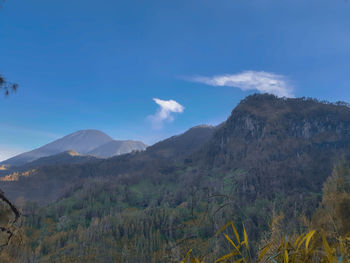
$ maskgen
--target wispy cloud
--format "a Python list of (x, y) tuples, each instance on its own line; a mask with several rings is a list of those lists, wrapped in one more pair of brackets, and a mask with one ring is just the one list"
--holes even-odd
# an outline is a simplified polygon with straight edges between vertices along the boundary
[(0, 162), (30, 149), (36, 148), (53, 140), (62, 137), (61, 135), (54, 133), (42, 130), (30, 128), (23, 126), (16, 125), (12, 124), (0, 123)]
[(164, 121), (172, 122), (174, 119), (173, 114), (176, 113), (181, 113), (184, 111), (184, 107), (180, 104), (174, 100), (162, 100), (157, 98), (153, 98), (154, 102), (159, 105), (159, 107), (157, 111), (154, 115), (149, 116), (150, 119), (152, 123), (153, 128), (157, 129), (161, 129), (163, 126)]
[(0, 162), (8, 159), (21, 153), (25, 151), (24, 149), (13, 148), (8, 146), (2, 145), (0, 145)]
[(256, 90), (262, 93), (268, 93), (273, 94), (280, 97), (294, 97), (293, 91), (293, 87), (288, 79), (284, 76), (273, 73), (261, 71), (246, 71), (236, 74), (232, 74), (218, 75), (210, 77), (201, 76), (197, 76), (189, 78), (190, 81), (202, 83), (213, 86), (221, 86), (234, 87), (239, 88), (244, 91), (251, 90)]

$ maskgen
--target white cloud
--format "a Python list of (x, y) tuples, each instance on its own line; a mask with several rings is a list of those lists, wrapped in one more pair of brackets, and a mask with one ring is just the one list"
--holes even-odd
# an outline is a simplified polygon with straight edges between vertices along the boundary
[(153, 101), (160, 106), (156, 113), (153, 115), (148, 117), (151, 119), (153, 127), (156, 129), (161, 129), (163, 126), (163, 122), (166, 121), (171, 122), (174, 120), (173, 113), (181, 113), (184, 111), (184, 107), (180, 104), (177, 102), (173, 100), (162, 100), (157, 98), (153, 98)]
[(290, 84), (288, 79), (284, 76), (273, 73), (266, 72), (262, 71), (246, 71), (236, 74), (218, 75), (211, 77), (198, 76), (190, 78), (191, 81), (202, 83), (213, 86), (223, 86), (234, 87), (239, 88), (244, 91), (251, 90), (256, 90), (262, 93), (268, 93), (273, 94), (279, 97), (294, 97), (293, 90), (293, 86)]

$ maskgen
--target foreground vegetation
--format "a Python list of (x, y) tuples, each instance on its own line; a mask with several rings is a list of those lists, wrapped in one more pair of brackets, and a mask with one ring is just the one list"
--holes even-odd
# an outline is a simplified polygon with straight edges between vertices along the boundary
[[(322, 202), (310, 222), (303, 217), (305, 227), (310, 228), (317, 228), (320, 230), (308, 230), (310, 231), (299, 235), (296, 230), (289, 236), (285, 235), (281, 230), (280, 220), (281, 216), (273, 217), (269, 239), (261, 241), (258, 255), (254, 258), (249, 245), (248, 236), (244, 224), (242, 226), (243, 236), (240, 236), (238, 231), (233, 222), (230, 222), (220, 229), (217, 234), (222, 233), (226, 240), (230, 246), (229, 252), (216, 260), (214, 262), (240, 262), (244, 263), (257, 262), (292, 262), (325, 262), (329, 263), (340, 262), (350, 262), (350, 187), (350, 171), (347, 165), (343, 164), (336, 167), (333, 174), (324, 185)], [(180, 263), (192, 262), (197, 263), (205, 262), (201, 256), (192, 256), (192, 250), (189, 250), (186, 256)]]
[[(247, 235), (243, 225), (244, 236), (243, 238), (239, 236), (237, 230), (231, 221), (230, 223), (218, 232), (220, 232), (230, 226), (231, 226), (234, 233), (234, 238), (232, 238), (227, 234), (223, 234), (231, 246), (231, 251), (227, 254), (214, 261), (217, 262), (240, 262), (244, 263), (259, 262), (282, 262), (280, 263), (289, 262), (323, 262), (327, 263), (342, 262), (349, 262), (350, 256), (350, 236), (346, 237), (340, 237), (330, 245), (324, 232), (322, 231), (318, 232), (314, 230), (296, 237), (292, 241), (285, 237), (277, 245), (273, 242), (266, 244), (262, 249), (257, 258), (253, 259), (250, 249)], [(180, 263), (185, 263), (189, 262), (194, 263), (204, 263), (200, 257), (191, 257), (192, 250), (191, 249)]]
[[(249, 228), (252, 224), (245, 215), (253, 207), (232, 211), (222, 208), (224, 202), (204, 202), (209, 198), (196, 198), (181, 200), (187, 196), (177, 196), (178, 200), (175, 205), (169, 189), (165, 189), (169, 199), (163, 200), (166, 195), (150, 191), (152, 187), (145, 182), (128, 188), (101, 181), (95, 181), (78, 189), (74, 189), (74, 195), (65, 198), (45, 208), (39, 207), (35, 204), (23, 202), (22, 207), (23, 214), (21, 227), (8, 246), (1, 251), (1, 262), (155, 262), (179, 262), (187, 254), (184, 262), (238, 262), (349, 262), (350, 240), (350, 170), (345, 163), (335, 168), (333, 174), (324, 185), (322, 199), (317, 209), (309, 216), (301, 213), (292, 218), (286, 218), (280, 209), (268, 210), (269, 202), (260, 200), (253, 215), (260, 211), (261, 224), (255, 227), (260, 233), (251, 232)], [(158, 201), (157, 206), (141, 207), (145, 201), (140, 189), (149, 191), (149, 200)], [(232, 222), (225, 224), (232, 217), (236, 222), (245, 221), (246, 225), (236, 229)], [(218, 230), (218, 225), (225, 226)], [(180, 190), (173, 188), (174, 193)], [(293, 230), (289, 226), (297, 226)]]

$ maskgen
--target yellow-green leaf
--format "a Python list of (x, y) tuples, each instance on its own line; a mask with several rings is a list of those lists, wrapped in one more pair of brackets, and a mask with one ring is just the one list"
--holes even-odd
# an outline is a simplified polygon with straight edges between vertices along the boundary
[(326, 251), (327, 257), (329, 261), (330, 262), (334, 262), (335, 259), (333, 255), (332, 250), (330, 247), (324, 234), (322, 234), (322, 239), (323, 245)]
[(259, 260), (259, 261), (265, 256), (272, 244), (271, 243), (266, 246), (265, 247), (260, 254), (258, 258)]
[(239, 252), (239, 249), (240, 245), (236, 246), (236, 245), (232, 240), (227, 234), (224, 234), (225, 238), (229, 241), (236, 250), (237, 251)]
[(181, 260), (181, 263), (186, 263), (187, 262), (189, 258), (191, 253), (192, 253), (192, 249), (190, 249), (186, 254), (185, 258), (182, 262)]
[(297, 247), (299, 243), (299, 241), (305, 236), (303, 234), (299, 236), (295, 242), (294, 247)]
[(306, 239), (308, 234), (306, 234), (299, 242), (297, 248), (298, 250), (300, 247)]
[(244, 237), (244, 242), (248, 250), (249, 250), (249, 247), (248, 238), (244, 224), (245, 223), (242, 223), (243, 227)]
[(288, 252), (286, 249), (284, 253), (285, 257), (285, 263), (288, 263), (289, 261)]
[(230, 258), (234, 256), (236, 254), (233, 252), (231, 253), (226, 255), (222, 257), (215, 261), (215, 263), (223, 261)]
[(232, 225), (232, 228), (236, 237), (237, 240), (240, 244), (240, 240), (237, 229), (236, 228), (233, 223), (233, 221), (231, 225)]
[(309, 232), (306, 236), (306, 241), (305, 246), (307, 253), (308, 251), (309, 244), (310, 242), (312, 237), (315, 233), (317, 231), (313, 230)]
[(228, 226), (233, 225), (233, 221), (228, 222), (227, 224), (220, 228), (216, 234), (217, 235), (226, 229)]

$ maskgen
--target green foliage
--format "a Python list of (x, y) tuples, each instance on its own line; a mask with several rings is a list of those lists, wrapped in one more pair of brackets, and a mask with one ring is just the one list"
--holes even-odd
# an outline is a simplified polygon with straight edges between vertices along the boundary
[[(298, 230), (294, 229), (293, 233), (288, 238), (284, 231), (281, 223), (284, 219), (283, 215), (273, 216), (270, 228), (270, 237), (266, 240), (261, 240), (259, 252), (254, 258), (252, 255), (244, 225), (242, 226), (243, 232), (242, 236), (239, 235), (237, 230), (232, 221), (227, 224), (219, 230), (231, 246), (226, 254), (220, 257), (216, 260), (211, 260), (207, 262), (244, 262), (248, 263), (255, 262), (287, 263), (318, 262), (330, 263), (341, 262), (350, 262), (350, 230), (349, 226), (350, 204), (350, 168), (344, 161), (334, 168), (333, 173), (324, 184), (322, 202), (310, 221), (306, 222), (307, 228), (312, 228), (308, 232), (297, 235)], [(192, 251), (191, 249), (182, 262), (204, 262), (201, 257), (191, 257)], [(229, 229), (232, 229), (231, 235), (223, 232)], [(318, 231), (314, 230), (317, 227)]]
[[(179, 262), (186, 253), (188, 262), (215, 262), (214, 257), (220, 262), (285, 262), (288, 256), (288, 262), (328, 262), (325, 257), (338, 259), (343, 255), (343, 262), (349, 258), (347, 253), (349, 238), (345, 235), (335, 235), (323, 225), (328, 223), (324, 221), (320, 231), (299, 235), (295, 234), (299, 230), (286, 228), (284, 223), (288, 218), (277, 215), (276, 208), (271, 207), (271, 200), (259, 199), (247, 206), (239, 206), (241, 200), (230, 194), (237, 194), (236, 190), (224, 190), (237, 188), (239, 177), (244, 171), (236, 171), (216, 175), (220, 178), (224, 178), (222, 185), (217, 185), (216, 192), (208, 188), (213, 177), (202, 176), (201, 187), (195, 187), (194, 178), (189, 181), (184, 179), (193, 170), (188, 168), (177, 179), (184, 184), (174, 183), (174, 178), (163, 177), (161, 182), (154, 182), (148, 179), (142, 179), (129, 186), (111, 178), (101, 179), (93, 179), (75, 188), (64, 198), (44, 208), (38, 206), (33, 203), (27, 203), (22, 210), (27, 215), (22, 231), (24, 235), (23, 247), (6, 254), (23, 260), (34, 257), (43, 262), (75, 262), (83, 260), (87, 262)], [(349, 170), (337, 168), (324, 187), (323, 203), (333, 199), (326, 196), (344, 197), (348, 190), (346, 183)], [(333, 213), (336, 218), (344, 206), (337, 209), (330, 210), (334, 203), (322, 205), (316, 213)], [(223, 225), (226, 218), (232, 218), (236, 221), (245, 221), (245, 225), (237, 229), (232, 222), (217, 230), (216, 226)], [(317, 227), (318, 220), (312, 220), (309, 227)], [(264, 242), (262, 238), (264, 232), (269, 234)], [(347, 222), (339, 217), (337, 223)], [(216, 194), (221, 188), (224, 194)], [(285, 198), (280, 195), (277, 200)]]
[[(243, 236), (239, 237), (237, 230), (232, 222), (230, 222), (221, 229), (220, 229), (218, 233), (222, 232), (229, 227), (231, 227), (234, 233), (234, 237), (231, 237), (227, 234), (223, 234), (228, 242), (231, 246), (230, 252), (212, 262), (218, 263), (220, 262), (265, 263), (269, 262), (274, 263), (305, 263), (309, 262), (312, 263), (316, 262), (329, 263), (341, 262), (345, 263), (350, 262), (350, 236), (344, 238), (342, 237), (337, 238), (337, 241), (330, 245), (324, 232), (312, 230), (304, 234), (297, 236), (295, 240), (291, 241), (286, 237), (281, 240), (279, 246), (274, 250), (272, 242), (262, 248), (257, 258), (253, 259), (250, 252), (249, 243), (245, 229), (243, 224)], [(205, 263), (199, 258), (191, 257), (192, 250), (189, 250), (185, 257), (181, 262), (182, 263), (192, 262), (195, 263)]]

